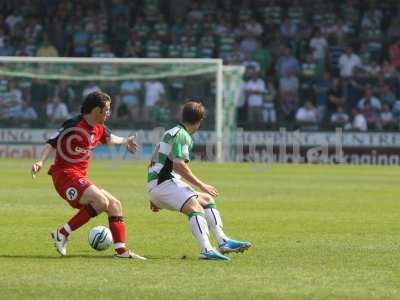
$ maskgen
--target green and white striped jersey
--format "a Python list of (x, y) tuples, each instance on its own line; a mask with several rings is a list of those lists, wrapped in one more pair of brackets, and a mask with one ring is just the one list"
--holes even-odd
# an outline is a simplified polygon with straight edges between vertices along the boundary
[(173, 171), (173, 159), (183, 159), (186, 163), (190, 161), (191, 152), (193, 147), (193, 141), (191, 136), (183, 125), (179, 124), (165, 132), (162, 137), (162, 139), (155, 149), (152, 156), (148, 171), (148, 184), (150, 188), (167, 180), (175, 177)]

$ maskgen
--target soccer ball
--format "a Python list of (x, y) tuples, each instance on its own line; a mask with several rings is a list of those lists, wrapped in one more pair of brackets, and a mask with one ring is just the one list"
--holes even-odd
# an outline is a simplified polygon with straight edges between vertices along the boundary
[(113, 240), (111, 232), (108, 227), (100, 226), (96, 226), (90, 230), (88, 238), (89, 245), (94, 249), (98, 251), (102, 251), (107, 249), (113, 242)]

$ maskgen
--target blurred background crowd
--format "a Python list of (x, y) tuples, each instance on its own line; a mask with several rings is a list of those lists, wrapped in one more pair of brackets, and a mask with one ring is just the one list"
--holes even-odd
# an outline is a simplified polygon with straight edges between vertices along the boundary
[[(201, 1), (175, 0), (88, 0), (84, 1), (66, 0), (1, 0), (0, 5), (0, 56), (66, 56), (79, 57), (222, 58), (226, 65), (243, 65), (246, 69), (237, 108), (238, 125), (248, 130), (263, 130), (280, 128), (311, 130), (331, 130), (338, 126), (348, 130), (398, 130), (400, 122), (400, 96), (399, 81), (400, 59), (400, 2), (396, 0), (278, 0), (205, 0)], [(0, 77), (0, 126), (57, 126), (68, 117), (77, 113), (83, 97), (91, 91), (103, 90), (113, 95), (113, 125), (122, 127), (133, 124), (142, 127), (166, 126), (175, 121), (179, 103), (187, 96), (208, 97), (211, 111), (215, 87), (212, 82), (202, 87), (210, 93), (191, 87), (186, 87), (182, 80), (125, 81), (117, 82), (78, 82), (11, 79)]]

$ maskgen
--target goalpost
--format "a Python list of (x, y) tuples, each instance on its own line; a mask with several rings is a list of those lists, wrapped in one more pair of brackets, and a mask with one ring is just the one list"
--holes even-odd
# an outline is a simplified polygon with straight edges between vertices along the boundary
[[(42, 80), (52, 85), (62, 81), (76, 83), (104, 83), (112, 90), (117, 90), (123, 81), (133, 80), (137, 81), (158, 80), (179, 83), (180, 92), (185, 91), (187, 97), (206, 99), (206, 108), (212, 111), (214, 137), (215, 161), (220, 162), (233, 159), (232, 155), (236, 136), (236, 106), (243, 74), (244, 68), (240, 66), (224, 66), (221, 59), (150, 58), (74, 58), (26, 57), (0, 57), (0, 79), (12, 80), (16, 81), (23, 80), (27, 81)], [(170, 99), (174, 101), (184, 101), (180, 99)], [(113, 92), (109, 92), (113, 98)]]

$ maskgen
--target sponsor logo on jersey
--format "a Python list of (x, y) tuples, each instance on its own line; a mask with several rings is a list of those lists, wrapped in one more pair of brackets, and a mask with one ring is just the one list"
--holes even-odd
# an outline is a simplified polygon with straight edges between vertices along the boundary
[(86, 184), (87, 186), (87, 182), (88, 183), (86, 179), (82, 178), (81, 178), (78, 180), (81, 186), (84, 187)]
[(76, 199), (78, 195), (78, 192), (76, 188), (72, 187), (71, 187), (66, 190), (66, 196), (69, 201), (72, 201)]
[(90, 149), (85, 149), (81, 147), (77, 146), (79, 147), (75, 147), (75, 149), (74, 149), (76, 153), (84, 154), (88, 154), (90, 151)]

